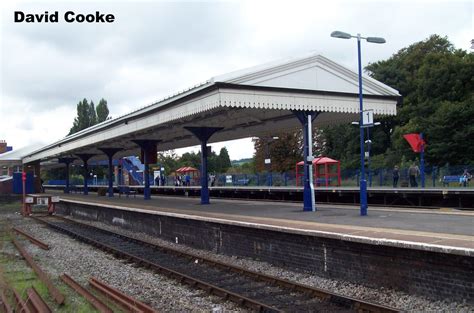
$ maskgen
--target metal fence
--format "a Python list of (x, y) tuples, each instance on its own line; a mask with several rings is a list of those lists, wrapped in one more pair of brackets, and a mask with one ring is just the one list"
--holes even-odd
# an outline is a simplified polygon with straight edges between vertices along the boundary
[[(251, 174), (211, 174), (209, 180), (209, 186), (297, 186), (297, 180), (295, 170), (282, 173), (267, 173), (267, 172)], [(443, 183), (443, 177), (448, 176), (461, 176), (466, 168), (472, 174), (474, 171), (474, 166), (445, 166), (441, 167), (429, 166), (425, 168), (425, 187), (439, 187), (449, 185), (459, 188), (459, 183), (453, 182), (446, 184)], [(366, 170), (366, 178), (369, 187), (392, 187), (393, 183), (393, 170), (385, 168)], [(346, 169), (341, 171), (341, 186), (358, 186), (359, 182), (359, 169)], [(399, 168), (399, 174), (398, 187), (409, 187), (409, 181), (408, 168)], [(107, 179), (88, 179), (88, 185), (108, 185)], [(176, 185), (176, 180), (174, 176), (168, 176), (165, 180), (165, 185), (170, 186)], [(65, 185), (65, 180), (49, 180), (46, 184), (53, 185)], [(80, 185), (84, 182), (80, 179), (74, 178), (70, 182), (71, 185)], [(190, 186), (196, 186), (200, 185), (199, 179), (193, 179)], [(337, 183), (335, 178), (329, 182), (332, 187)], [(302, 187), (302, 177), (299, 177), (298, 185)], [(421, 186), (420, 175), (417, 179), (419, 187)], [(213, 184), (211, 178), (215, 176)], [(151, 185), (156, 184), (152, 180)], [(315, 185), (321, 185), (316, 182)], [(474, 186), (472, 182), (470, 186)]]

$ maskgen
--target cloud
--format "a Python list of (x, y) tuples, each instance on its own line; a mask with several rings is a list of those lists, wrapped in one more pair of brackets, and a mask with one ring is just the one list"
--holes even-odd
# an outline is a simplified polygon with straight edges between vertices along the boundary
[[(331, 31), (336, 30), (386, 37), (386, 45), (374, 45), (363, 43), (363, 65), (387, 58), (401, 49), (434, 33), (448, 36), (458, 48), (470, 49), (472, 5), (470, 1), (446, 2), (409, 1), (404, 2), (336, 1), (327, 2), (315, 1), (281, 1), (138, 2), (89, 1), (84, 3), (61, 3), (57, 1), (3, 2), (1, 18), (1, 68), (0, 72), (2, 124), (0, 128), (0, 138), (16, 146), (23, 146), (41, 139), (49, 143), (67, 134), (74, 118), (76, 103), (85, 97), (97, 103), (100, 98), (107, 98), (112, 117), (121, 115), (218, 75), (282, 58), (292, 57), (314, 51), (356, 70), (356, 41), (334, 39), (329, 36)], [(60, 16), (69, 10), (79, 13), (92, 13), (96, 11), (115, 14), (115, 22), (111, 24), (41, 23), (13, 23), (13, 13), (16, 9), (28, 13), (59, 12)], [(230, 150), (231, 157), (242, 153), (242, 149)], [(245, 151), (250, 157), (254, 151), (250, 143)], [(15, 118), (2, 122), (5, 115)]]

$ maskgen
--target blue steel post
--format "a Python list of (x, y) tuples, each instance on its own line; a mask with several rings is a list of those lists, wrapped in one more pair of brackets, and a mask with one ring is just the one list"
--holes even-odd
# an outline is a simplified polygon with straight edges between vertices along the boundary
[(151, 198), (150, 182), (149, 171), (149, 164), (148, 155), (147, 157), (148, 151), (146, 150), (145, 149), (143, 154), (144, 168), (144, 200), (150, 200)]
[(312, 204), (312, 199), (309, 172), (309, 166), (307, 161), (309, 154), (309, 147), (308, 124), (308, 116), (311, 115), (314, 120), (318, 114), (317, 112), (307, 112), (293, 111), (294, 115), (298, 118), (302, 125), (303, 131), (303, 151), (304, 165), (303, 188), (304, 186), (303, 195), (303, 211), (313, 211)]
[(420, 133), (420, 138), (422, 142), (420, 156), (420, 164), (421, 180), (421, 184), (422, 188), (425, 188), (425, 172), (424, 153), (424, 148), (423, 137), (423, 133)]
[(70, 174), (69, 176), (70, 170), (70, 162), (66, 162), (66, 173), (65, 186), (64, 193), (69, 194), (70, 192)]
[(113, 157), (115, 153), (122, 150), (122, 148), (97, 148), (106, 154), (108, 158), (108, 197), (112, 197), (114, 196), (113, 183)]
[(201, 175), (200, 179), (201, 187), (201, 204), (208, 204), (210, 203), (209, 199), (208, 178), (207, 180), (208, 175), (207, 164), (208, 162), (207, 157), (208, 159), (207, 150), (207, 140), (201, 140)]
[(210, 204), (209, 197), (208, 179), (207, 164), (207, 143), (210, 137), (216, 132), (223, 129), (222, 127), (183, 127), (197, 137), (200, 141), (201, 145), (201, 174), (200, 172), (201, 178), (201, 204)]
[(83, 167), (84, 165), (83, 172), (83, 176), (84, 182), (83, 187), (84, 185), (83, 193), (84, 195), (88, 195), (88, 175), (89, 177), (88, 168), (88, 160), (95, 154), (76, 154), (83, 162)]
[(66, 166), (65, 180), (65, 184), (64, 193), (69, 194), (70, 192), (70, 183), (69, 166), (75, 159), (76, 158), (69, 157), (65, 157), (63, 158), (59, 158), (58, 161), (60, 163), (64, 163)]
[(88, 180), (87, 182), (88, 174), (88, 165), (87, 160), (85, 163), (84, 161), (84, 165), (83, 172), (84, 172), (83, 177), (83, 182), (84, 180), (83, 187), (83, 193), (84, 195), (88, 195)]
[(367, 127), (367, 145), (368, 143), (367, 150), (368, 155), (367, 160), (367, 168), (368, 174), (369, 186), (372, 187), (372, 175), (370, 159), (371, 159), (371, 148), (370, 131), (370, 127)]
[(156, 152), (156, 144), (161, 140), (155, 140), (142, 139), (138, 140), (131, 140), (141, 148), (143, 156), (144, 170), (143, 174), (144, 184), (144, 200), (151, 200), (150, 177), (149, 168), (149, 164), (151, 160), (149, 160), (149, 155)]
[(364, 139), (363, 116), (363, 104), (362, 81), (362, 76), (361, 53), (361, 38), (360, 34), (357, 35), (358, 51), (358, 68), (359, 90), (360, 116), (360, 163), (361, 171), (360, 180), (360, 216), (367, 216), (367, 210), (368, 206), (367, 201), (367, 183), (365, 177), (365, 170), (364, 159), (365, 155), (364, 148)]
[(108, 197), (112, 197), (114, 196), (113, 185), (113, 155), (109, 155), (108, 158)]

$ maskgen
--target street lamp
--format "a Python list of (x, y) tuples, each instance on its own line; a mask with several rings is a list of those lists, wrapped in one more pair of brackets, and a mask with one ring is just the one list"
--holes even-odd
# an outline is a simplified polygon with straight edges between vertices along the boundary
[(372, 126), (368, 126), (367, 129), (367, 140), (364, 142), (367, 143), (368, 150), (367, 153), (367, 166), (369, 181), (369, 186), (372, 187), (372, 179), (370, 161), (372, 140), (370, 138), (370, 128), (374, 126), (378, 126), (382, 124), (379, 122), (374, 122)]
[(331, 37), (345, 39), (357, 38), (358, 56), (358, 68), (359, 90), (360, 116), (359, 127), (360, 125), (360, 169), (361, 173), (360, 178), (360, 215), (363, 216), (367, 215), (367, 210), (368, 206), (367, 201), (367, 183), (365, 177), (364, 156), (365, 158), (364, 147), (364, 133), (363, 112), (363, 104), (362, 81), (361, 52), (361, 39), (364, 39), (368, 42), (373, 43), (382, 44), (386, 42), (384, 38), (376, 37), (361, 37), (360, 33), (356, 35), (358, 36), (353, 36), (347, 33), (339, 31), (335, 31), (331, 33)]
[(274, 141), (279, 139), (279, 137), (278, 136), (275, 136), (271, 137), (261, 137), (260, 139), (264, 140), (265, 144), (265, 158), (264, 162), (267, 168), (267, 183), (268, 187), (273, 185), (272, 172), (272, 168), (270, 154), (270, 143)]

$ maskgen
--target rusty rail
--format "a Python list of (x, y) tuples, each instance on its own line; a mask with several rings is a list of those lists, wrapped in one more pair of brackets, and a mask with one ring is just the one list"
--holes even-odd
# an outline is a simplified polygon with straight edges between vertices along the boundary
[(13, 309), (10, 305), (5, 294), (5, 290), (3, 290), (0, 294), (1, 302), (2, 300), (1, 306), (4, 312), (9, 313), (13, 313)]
[(17, 291), (12, 288), (13, 296), (15, 303), (16, 303), (14, 312), (27, 313), (31, 313), (25, 302), (17, 292)]
[[(328, 302), (351, 307), (357, 311), (372, 312), (398, 312), (398, 309), (340, 295), (327, 290), (316, 288), (256, 272), (247, 270), (243, 268), (202, 257), (197, 255), (183, 252), (176, 249), (160, 246), (150, 242), (130, 237), (114, 232), (96, 227), (83, 223), (56, 216), (55, 218), (82, 225), (86, 227), (97, 228), (127, 240), (134, 241), (143, 245), (153, 246), (168, 253), (197, 260), (227, 271), (235, 272), (241, 275), (252, 277), (258, 281), (268, 282), (271, 285), (281, 286), (290, 290), (304, 293)], [(113, 254), (119, 257), (134, 261), (147, 268), (151, 268), (176, 280), (207, 291), (208, 293), (216, 295), (248, 307), (257, 311), (279, 311), (278, 309), (259, 302), (254, 299), (250, 299), (230, 291), (175, 271), (171, 269), (120, 250), (91, 238), (85, 237), (75, 232), (56, 225), (52, 224), (45, 220), (37, 219), (42, 222), (62, 231)]]
[(85, 298), (88, 302), (100, 312), (103, 313), (113, 313), (113, 311), (106, 305), (96, 297), (78, 283), (68, 275), (64, 273), (60, 276), (61, 280), (73, 289), (79, 294)]
[(28, 307), (32, 313), (51, 313), (52, 311), (49, 307), (41, 297), (34, 287), (32, 287), (27, 289), (27, 293), (28, 297), (26, 303)]
[(99, 280), (93, 277), (89, 278), (89, 284), (95, 289), (110, 298), (119, 305), (125, 309), (131, 312), (156, 313), (158, 313), (154, 309), (143, 303), (127, 295)]
[(44, 271), (40, 268), (29, 254), (14, 237), (12, 239), (13, 243), (26, 261), (32, 268), (36, 273), (41, 281), (47, 286), (49, 292), (52, 296), (56, 302), (56, 303), (60, 305), (64, 303), (65, 299), (64, 295), (62, 295), (58, 289), (54, 286), (52, 282)]
[(28, 239), (31, 242), (36, 245), (45, 250), (49, 250), (50, 249), (49, 245), (35, 238), (30, 234), (16, 227), (11, 228), (16, 232), (22, 235)]

